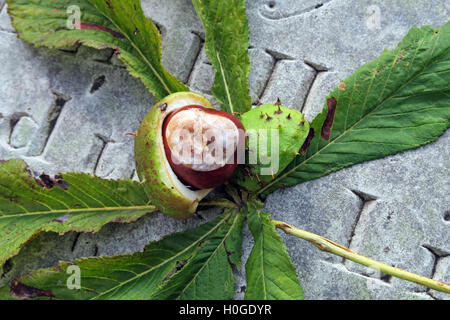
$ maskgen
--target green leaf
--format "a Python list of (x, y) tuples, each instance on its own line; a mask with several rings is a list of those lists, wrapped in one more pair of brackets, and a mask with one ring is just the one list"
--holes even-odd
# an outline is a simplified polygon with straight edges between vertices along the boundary
[(231, 113), (242, 113), (251, 109), (251, 100), (248, 87), (248, 79), (250, 68), (250, 63), (248, 54), (249, 38), (248, 18), (246, 13), (245, 2), (242, 0), (229, 0), (225, 1), (205, 0), (193, 0), (194, 6), (202, 22), (206, 32), (205, 46), (208, 57), (216, 72), (215, 81), (212, 90), (214, 98), (220, 103), (222, 110)]
[[(298, 156), (276, 179), (262, 188), (258, 192), (266, 195), (283, 186), (290, 186), (320, 177), (348, 166), (394, 154), (406, 150), (416, 148), (435, 140), (449, 128), (450, 108), (450, 22), (439, 29), (427, 26), (420, 28), (414, 27), (395, 50), (385, 52), (377, 59), (362, 66), (351, 76), (339, 84), (329, 95), (323, 111), (310, 123), (314, 134), (306, 154)], [(332, 108), (337, 101), (333, 123), (331, 129), (332, 116), (327, 121), (328, 103)], [(329, 140), (324, 140), (327, 136), (329, 132)]]
[[(234, 294), (234, 280), (230, 263), (227, 258), (227, 241), (233, 241), (240, 246), (242, 239), (242, 228), (244, 216), (233, 210), (229, 210), (212, 221), (197, 228), (178, 233), (174, 233), (159, 241), (150, 243), (144, 252), (113, 257), (102, 257), (84, 258), (74, 262), (79, 268), (81, 278), (79, 290), (71, 290), (67, 288), (67, 282), (71, 283), (69, 267), (73, 265), (62, 261), (57, 267), (36, 270), (18, 279), (19, 284), (32, 288), (41, 295), (52, 296), (58, 299), (232, 299)], [(0, 299), (10, 298), (10, 293), (3, 287), (0, 291)], [(12, 287), (13, 294), (18, 284), (13, 282)], [(22, 294), (15, 295), (24, 298)]]
[(28, 169), (25, 162), (21, 160), (11, 160), (4, 162), (0, 162), (0, 265), (13, 256), (31, 239), (42, 232), (51, 231), (63, 234), (70, 231), (85, 232), (96, 232), (105, 224), (112, 221), (124, 223), (132, 222), (146, 214), (156, 210), (140, 185), (130, 180), (104, 180), (82, 173), (67, 173), (62, 176), (52, 178), (46, 175), (36, 175)]
[[(187, 87), (166, 71), (162, 65), (161, 60), (162, 51), (161, 46), (161, 37), (155, 25), (145, 17), (139, 0), (80, 0), (75, 2), (67, 0), (7, 0), (8, 6), (8, 12), (12, 19), (12, 23), (18, 33), (19, 37), (37, 47), (64, 48), (72, 46), (78, 43), (98, 49), (112, 48), (125, 65), (130, 73), (141, 80), (158, 101), (171, 93), (181, 91), (188, 91)], [(74, 29), (68, 29), (68, 22), (72, 27), (77, 11), (81, 14), (80, 24)]]
[(252, 300), (292, 300), (304, 298), (302, 290), (298, 280), (295, 268), (289, 257), (285, 246), (275, 228), (270, 222), (270, 214), (261, 212), (262, 204), (249, 201), (248, 206), (249, 213), (248, 220), (248, 224), (255, 241), (255, 243), (245, 267), (247, 279), (247, 289), (245, 295), (245, 299)]

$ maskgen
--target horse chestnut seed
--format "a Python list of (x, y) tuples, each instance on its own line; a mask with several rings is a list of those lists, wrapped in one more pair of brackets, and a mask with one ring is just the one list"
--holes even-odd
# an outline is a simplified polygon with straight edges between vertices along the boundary
[[(200, 201), (211, 191), (213, 187), (224, 183), (232, 174), (237, 165), (236, 158), (237, 154), (236, 150), (244, 149), (245, 138), (242, 125), (239, 120), (230, 114), (214, 110), (212, 104), (202, 95), (190, 92), (176, 92), (164, 98), (152, 107), (142, 121), (135, 135), (135, 155), (136, 171), (141, 182), (154, 205), (160, 210), (169, 216), (179, 219), (189, 218), (194, 214)], [(245, 152), (238, 152), (239, 158), (245, 156)]]
[(199, 189), (213, 188), (223, 184), (232, 176), (237, 167), (237, 157), (238, 147), (243, 145), (244, 139), (244, 128), (239, 119), (228, 113), (197, 105), (187, 105), (173, 112), (165, 119), (163, 126), (163, 140), (166, 156), (173, 171), (184, 184)]

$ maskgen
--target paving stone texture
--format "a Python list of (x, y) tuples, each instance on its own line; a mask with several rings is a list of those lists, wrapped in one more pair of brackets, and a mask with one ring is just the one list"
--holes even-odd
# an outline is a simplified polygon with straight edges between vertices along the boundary
[[(83, 171), (105, 178), (135, 178), (133, 159), (133, 139), (124, 133), (134, 131), (154, 101), (141, 83), (130, 76), (110, 50), (99, 51), (83, 48), (69, 48), (63, 52), (34, 48), (18, 39), (7, 15), (5, 1), (0, 0), (0, 100), (0, 159), (23, 158), (35, 169), (48, 172)], [(450, 135), (448, 131), (434, 143), (418, 149), (348, 168), (320, 179), (276, 192), (267, 198), (266, 207), (274, 217), (327, 237), (360, 253), (398, 267), (450, 283)], [(259, 96), (263, 102), (274, 102), (278, 96), (284, 104), (302, 110), (310, 120), (319, 112), (329, 91), (361, 65), (379, 56), (384, 48), (393, 49), (413, 25), (442, 25), (450, 19), (450, 0), (394, 0), (390, 1), (356, 0), (247, 0), (247, 9), (251, 31), (249, 52), (252, 64), (249, 83), (254, 104)], [(2, 268), (0, 286), (30, 269), (54, 265), (59, 260), (72, 260), (76, 257), (130, 253), (140, 250), (150, 241), (159, 239), (166, 234), (196, 226), (216, 216), (218, 212), (210, 209), (187, 221), (175, 221), (159, 213), (147, 216), (132, 224), (109, 224), (96, 234), (69, 233), (61, 237), (54, 234), (46, 234), (34, 240)], [(384, 275), (319, 251), (309, 243), (282, 235), (297, 270), (307, 299), (450, 299), (448, 295)], [(142, 4), (147, 16), (157, 24), (163, 35), (164, 65), (194, 91), (203, 93), (209, 97), (214, 74), (203, 49), (204, 32), (189, 0), (158, 1), (143, 0)], [(236, 271), (236, 299), (243, 298), (245, 287), (245, 273)], [(243, 267), (252, 246), (252, 237), (245, 228)]]

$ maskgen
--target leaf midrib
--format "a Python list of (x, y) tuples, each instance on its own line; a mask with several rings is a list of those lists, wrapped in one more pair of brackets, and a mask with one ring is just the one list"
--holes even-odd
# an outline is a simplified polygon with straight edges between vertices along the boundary
[(420, 76), (426, 69), (430, 68), (433, 64), (437, 62), (438, 58), (447, 53), (450, 49), (449, 47), (437, 56), (428, 64), (421, 70), (414, 75), (400, 87), (391, 93), (393, 94), (386, 97), (382, 102), (345, 131), (325, 146), (310, 157), (304, 160), (299, 164), (295, 166), (284, 174), (281, 175), (268, 184), (264, 187), (262, 189), (258, 190), (256, 194), (260, 194), (267, 190), (267, 189), (285, 178), (295, 171), (301, 166), (321, 153), (322, 151), (327, 149), (327, 148), (347, 134), (347, 132), (351, 130), (361, 122), (377, 110), (388, 101), (394, 98), (395, 94), (402, 90), (406, 86), (414, 79)]
[(216, 54), (218, 61), (220, 69), (220, 71), (222, 76), (225, 89), (227, 96), (228, 101), (230, 108), (230, 113), (232, 114), (234, 113), (234, 109), (231, 98), (227, 81), (220, 58), (219, 53), (216, 48)]
[(108, 211), (112, 211), (135, 210), (149, 210), (153, 211), (157, 210), (155, 206), (149, 205), (145, 205), (143, 206), (135, 206), (113, 207), (105, 207), (93, 208), (65, 209), (52, 210), (32, 212), (27, 213), (13, 214), (7, 214), (0, 216), (0, 219), (14, 218), (23, 216), (44, 215), (48, 214), (65, 213), (79, 213), (99, 211), (99, 212)]
[(185, 287), (180, 293), (177, 298), (178, 299), (181, 297), (190, 285), (198, 276), (205, 267), (216, 253), (217, 253), (218, 249), (222, 246), (228, 237), (230, 233), (234, 228), (239, 216), (236, 212), (236, 214), (232, 224), (229, 229), (227, 233), (219, 244), (218, 244), (216, 248), (203, 265), (198, 271), (189, 283), (187, 283)]
[[(145, 62), (150, 68), (153, 73), (157, 78), (163, 86), (166, 91), (167, 91), (167, 95), (171, 94), (172, 92), (168, 87), (164, 80), (163, 79), (140, 49), (136, 45), (131, 39), (126, 32), (124, 32), (122, 28), (111, 18), (107, 15), (102, 12), (97, 6), (98, 5), (94, 4), (94, 7), (107, 19), (120, 31), (122, 35), (124, 35), (133, 47), (139, 54), (144, 60)], [(143, 18), (147, 19), (145, 16)]]

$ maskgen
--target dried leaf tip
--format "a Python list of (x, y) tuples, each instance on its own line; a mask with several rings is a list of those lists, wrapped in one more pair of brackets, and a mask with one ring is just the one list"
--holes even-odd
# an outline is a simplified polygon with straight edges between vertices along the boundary
[(20, 299), (29, 299), (39, 297), (44, 297), (53, 298), (55, 297), (51, 290), (43, 290), (30, 286), (20, 283), (15, 279), (11, 281), (10, 286), (10, 293), (12, 297)]

